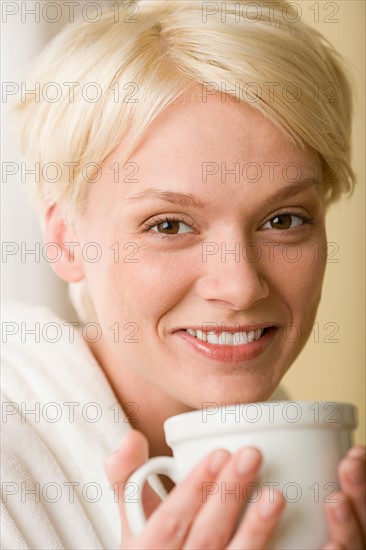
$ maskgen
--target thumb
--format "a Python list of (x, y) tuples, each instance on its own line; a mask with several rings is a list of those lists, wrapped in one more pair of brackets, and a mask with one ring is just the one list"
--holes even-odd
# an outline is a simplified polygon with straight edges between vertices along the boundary
[[(147, 439), (141, 432), (131, 429), (128, 433), (123, 441), (122, 447), (105, 460), (104, 465), (105, 470), (115, 495), (115, 500), (118, 504), (122, 524), (123, 536), (129, 535), (132, 536), (127, 521), (124, 503), (124, 497), (125, 485), (132, 473), (149, 459), (149, 448)], [(155, 509), (161, 502), (158, 496), (146, 482), (143, 490), (142, 499), (146, 517), (149, 517)]]

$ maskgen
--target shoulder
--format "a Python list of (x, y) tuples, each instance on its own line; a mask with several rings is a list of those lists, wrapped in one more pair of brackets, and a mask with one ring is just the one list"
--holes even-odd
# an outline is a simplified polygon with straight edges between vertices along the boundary
[[(28, 422), (23, 422), (21, 416), (17, 413), (2, 419), (1, 453), (2, 502), (1, 504), (2, 548), (15, 549), (45, 548), (54, 550), (64, 548), (103, 548), (93, 523), (94, 509), (88, 510), (83, 500), (79, 481), (69, 476), (54, 454), (52, 448)], [(74, 534), (69, 527), (74, 526)]]
[(86, 343), (81, 333), (81, 323), (64, 320), (46, 307), (26, 304), (14, 301), (8, 301), (2, 307), (2, 339), (3, 389), (9, 396), (20, 400), (24, 395), (36, 398), (40, 395), (51, 397), (71, 396), (76, 388), (76, 384), (81, 383), (76, 393), (88, 393), (97, 380), (100, 387), (100, 392), (111, 394), (111, 389), (103, 372)]
[(2, 386), (3, 408), (9, 415), (19, 413), (39, 431), (46, 425), (48, 434), (63, 429), (70, 433), (79, 427), (83, 433), (93, 429), (96, 436), (108, 425), (107, 433), (125, 432), (128, 425), (114, 393), (103, 371), (90, 350), (80, 332), (80, 327), (74, 326), (72, 332), (63, 330), (70, 324), (45, 307), (24, 305), (14, 302), (8, 302), (3, 309)]
[[(88, 362), (97, 365), (81, 334), (79, 322), (73, 322), (62, 319), (49, 309), (42, 306), (26, 304), (14, 301), (8, 301), (3, 304), (2, 311), (2, 341), (3, 345), (2, 356), (7, 363), (16, 358), (26, 358), (31, 364), (35, 358), (38, 364), (44, 364), (49, 361), (58, 363), (60, 359), (72, 359), (73, 363)], [(69, 363), (65, 363), (66, 369)]]
[[(20, 545), (22, 535), (31, 548), (91, 548), (114, 547), (119, 538), (118, 511), (103, 468), (103, 460), (120, 446), (123, 436), (130, 428), (126, 418), (105, 375), (86, 344), (77, 325), (73, 332), (65, 331), (65, 321), (46, 308), (9, 302), (3, 306), (2, 393), (2, 430), (1, 453), (3, 476), (8, 493), (4, 508), (5, 520), (12, 543), (8, 548), (27, 548)], [(76, 530), (80, 535), (71, 535)]]

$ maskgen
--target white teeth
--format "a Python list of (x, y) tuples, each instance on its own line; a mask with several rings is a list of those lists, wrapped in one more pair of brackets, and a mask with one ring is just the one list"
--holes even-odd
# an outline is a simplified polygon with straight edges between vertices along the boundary
[(217, 335), (212, 332), (205, 333), (201, 330), (187, 329), (186, 330), (189, 334), (204, 342), (219, 345), (238, 345), (247, 344), (260, 339), (263, 333), (263, 329), (254, 330), (249, 332), (244, 332), (244, 331), (232, 333), (226, 332), (224, 331)]
[[(219, 342), (219, 337), (217, 336), (213, 333), (207, 333), (207, 342), (213, 344), (218, 344)], [(198, 330), (197, 332), (197, 338), (198, 336)]]
[(206, 333), (204, 333), (200, 330), (197, 330), (196, 333), (196, 338), (197, 338), (205, 342), (207, 341)]
[(234, 333), (234, 345), (240, 345), (250, 343), (249, 334), (251, 333), (247, 333), (243, 331), (241, 332)]
[(223, 332), (220, 335), (220, 344), (233, 345), (233, 333)]

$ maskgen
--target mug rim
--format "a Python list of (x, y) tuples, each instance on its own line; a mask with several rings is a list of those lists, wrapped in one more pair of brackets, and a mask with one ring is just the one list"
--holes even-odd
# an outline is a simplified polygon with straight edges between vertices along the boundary
[[(224, 433), (233, 433), (239, 431), (252, 432), (286, 427), (290, 429), (302, 427), (316, 427), (324, 429), (344, 429), (353, 430), (358, 426), (357, 407), (350, 403), (335, 401), (304, 400), (300, 401), (290, 400), (272, 400), (263, 402), (243, 403), (236, 403), (217, 407), (213, 413), (207, 413), (206, 421), (203, 420), (204, 409), (199, 409), (185, 413), (181, 413), (168, 418), (164, 423), (165, 438), (169, 446), (187, 439), (203, 438)], [(263, 414), (258, 420), (251, 420), (243, 416), (243, 412), (254, 406), (264, 408), (269, 412), (270, 404), (277, 404), (273, 409), (273, 415), (263, 418)], [(300, 407), (301, 415), (299, 419), (287, 419), (283, 414), (285, 407), (296, 406)], [(328, 405), (337, 405), (337, 410), (331, 414), (326, 410)], [(319, 407), (318, 412), (309, 408), (316, 403)], [(225, 414), (225, 421), (220, 421), (224, 412)], [(206, 405), (218, 405), (215, 403), (207, 402)]]

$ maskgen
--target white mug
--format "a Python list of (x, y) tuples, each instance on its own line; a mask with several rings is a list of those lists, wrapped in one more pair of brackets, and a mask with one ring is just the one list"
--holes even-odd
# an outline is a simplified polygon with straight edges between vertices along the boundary
[[(211, 451), (218, 448), (225, 449), (233, 453), (243, 446), (253, 446), (259, 449), (263, 456), (263, 462), (255, 482), (241, 489), (249, 500), (249, 506), (260, 497), (264, 487), (281, 491), (287, 502), (280, 523), (268, 549), (273, 550), (310, 550), (319, 549), (328, 541), (325, 511), (325, 502), (335, 501), (334, 494), (340, 489), (337, 472), (338, 464), (352, 445), (352, 432), (357, 426), (357, 411), (354, 405), (337, 402), (297, 401), (270, 401), (266, 402), (223, 406), (212, 403), (204, 403), (201, 410), (173, 416), (164, 423), (166, 441), (173, 451), (173, 457), (158, 457), (150, 459), (127, 480), (136, 489), (134, 497), (125, 500), (127, 518), (132, 532), (136, 535), (142, 531), (146, 522), (142, 504), (142, 487), (151, 474), (165, 474), (177, 484), (182, 481), (196, 464)], [(217, 484), (202, 484), (202, 500), (215, 490), (223, 490)]]

